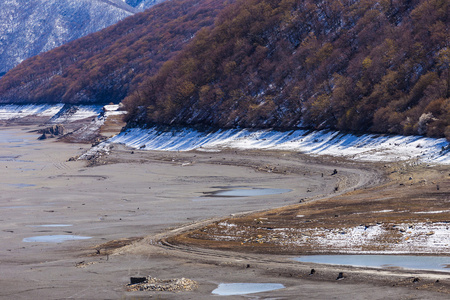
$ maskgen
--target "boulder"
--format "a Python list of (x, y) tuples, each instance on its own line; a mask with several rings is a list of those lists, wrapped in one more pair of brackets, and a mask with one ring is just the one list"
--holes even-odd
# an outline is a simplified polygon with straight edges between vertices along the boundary
[(55, 125), (53, 125), (49, 127), (39, 130), (38, 132), (42, 134), (38, 139), (41, 140), (46, 139), (50, 137), (60, 136), (64, 135), (65, 131), (65, 129), (63, 125), (59, 124)]

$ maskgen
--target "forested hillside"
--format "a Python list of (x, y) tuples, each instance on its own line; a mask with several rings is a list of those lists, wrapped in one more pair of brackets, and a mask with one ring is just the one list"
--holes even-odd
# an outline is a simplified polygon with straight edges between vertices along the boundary
[(49, 101), (80, 102), (123, 101), (130, 113), (127, 120), (135, 124), (169, 124), (190, 125), (199, 124), (222, 127), (244, 127), (289, 129), (299, 126), (366, 132), (427, 135), (435, 137), (446, 136), (450, 139), (450, 41), (449, 36), (450, 0), (238, 0), (223, 6), (221, 1), (179, 0), (160, 4), (146, 12), (127, 19), (110, 28), (25, 62), (0, 80), (0, 101), (11, 101), (18, 98), (24, 101)]
[(215, 16), (222, 7), (225, 0), (173, 0), (127, 18), (116, 24), (103, 30), (66, 44), (53, 50), (28, 59), (12, 70), (0, 79), (0, 103), (53, 103), (57, 102), (72, 103), (99, 103), (120, 102), (129, 92), (130, 88), (135, 87), (144, 79), (154, 74), (162, 64), (174, 55), (189, 41), (200, 28), (213, 24)]
[(26, 59), (42, 52), (50, 50), (67, 42), (81, 37), (109, 26), (138, 11), (120, 0), (1, 0), (0, 5), (0, 74), (4, 73)]
[(223, 127), (265, 127), (290, 128), (302, 124), (308, 127), (404, 134), (420, 134), (450, 137), (449, 34), (450, 0), (388, 0), (384, 1), (364, 0), (359, 1), (321, 0), (241, 0), (227, 8), (220, 14), (215, 27), (202, 30), (184, 51), (166, 63), (159, 72), (137, 93), (127, 98), (125, 102), (132, 113), (130, 119), (145, 123), (194, 124), (199, 123)]

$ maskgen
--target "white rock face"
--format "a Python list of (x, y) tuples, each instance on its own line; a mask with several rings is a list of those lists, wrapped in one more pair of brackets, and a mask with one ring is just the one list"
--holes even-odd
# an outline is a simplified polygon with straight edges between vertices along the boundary
[(0, 5), (0, 74), (6, 72), (27, 58), (59, 46), (67, 42), (81, 37), (116, 23), (120, 20), (139, 11), (120, 0), (1, 0)]

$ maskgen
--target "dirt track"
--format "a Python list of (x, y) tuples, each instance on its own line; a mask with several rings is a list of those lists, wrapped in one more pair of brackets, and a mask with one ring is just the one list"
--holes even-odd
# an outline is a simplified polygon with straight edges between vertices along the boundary
[[(337, 268), (292, 262), (285, 256), (226, 252), (157, 243), (172, 230), (191, 224), (198, 227), (205, 219), (217, 220), (240, 212), (260, 211), (320, 198), (328, 194), (337, 195), (353, 189), (383, 182), (384, 178), (376, 168), (347, 165), (323, 164), (295, 153), (243, 152), (226, 151), (219, 153), (190, 152), (178, 153), (133, 151), (116, 146), (111, 155), (97, 160), (94, 167), (86, 167), (84, 162), (67, 162), (70, 157), (81, 154), (86, 147), (82, 145), (35, 141), (33, 135), (16, 128), (12, 132), (28, 141), (8, 144), (1, 156), (5, 157), (14, 155), (15, 159), (0, 161), (0, 169), (9, 171), (1, 174), (2, 189), (0, 210), (1, 230), (0, 260), (2, 271), (0, 286), (0, 297), (6, 299), (56, 299), (67, 298), (90, 299), (144, 298), (181, 299), (210, 299), (212, 290), (221, 282), (275, 282), (284, 284), (286, 289), (254, 295), (259, 298), (296, 299), (300, 298), (317, 299), (343, 298), (376, 299), (446, 299), (448, 295), (431, 291), (446, 287), (446, 275), (436, 273), (427, 281), (423, 275), (394, 271), (382, 272), (351, 268)], [(125, 292), (130, 276), (148, 276), (163, 278), (190, 278), (200, 283), (197, 291), (180, 293), (158, 292)], [(272, 187), (291, 189), (289, 193), (273, 196), (251, 197), (230, 199), (202, 197), (204, 193), (216, 190), (220, 186)], [(40, 243), (23, 243), (22, 238), (42, 235), (69, 234), (89, 236), (93, 239), (56, 244)], [(349, 276), (341, 281), (335, 281), (338, 271), (344, 271)], [(70, 224), (70, 227), (33, 227), (46, 224)], [(421, 276), (420, 285), (412, 283), (412, 277)], [(307, 276), (313, 266), (317, 271), (317, 276)], [(424, 285), (433, 283), (433, 287), (422, 291)], [(435, 278), (440, 278), (440, 284), (434, 284)], [(238, 299), (247, 297), (237, 296), (229, 298)], [(331, 175), (336, 167), (338, 174)], [(116, 248), (128, 244), (125, 248)]]

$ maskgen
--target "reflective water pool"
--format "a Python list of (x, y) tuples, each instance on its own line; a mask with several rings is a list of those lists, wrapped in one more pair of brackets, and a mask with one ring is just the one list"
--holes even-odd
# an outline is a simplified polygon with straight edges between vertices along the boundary
[(23, 188), (36, 186), (37, 185), (33, 184), (19, 183), (17, 184), (9, 184), (9, 186), (20, 188)]
[(46, 224), (42, 225), (29, 225), (29, 227), (69, 227), (73, 225), (71, 224)]
[(25, 238), (24, 237), (23, 242), (35, 242), (54, 243), (61, 243), (67, 241), (90, 239), (91, 237), (78, 236), (74, 235), (48, 235), (46, 236), (37, 236)]
[(223, 189), (211, 192), (205, 193), (205, 197), (243, 197), (258, 196), (271, 195), (287, 193), (293, 190), (287, 189), (262, 188), (234, 188), (232, 189)]
[(425, 256), (403, 255), (310, 255), (308, 256), (302, 256), (294, 258), (295, 261), (305, 262), (329, 264), (345, 265), (366, 267), (401, 268), (425, 270), (436, 270), (450, 272), (450, 256)]
[(272, 283), (221, 283), (216, 289), (212, 291), (212, 294), (224, 296), (237, 295), (243, 295), (264, 292), (271, 291), (285, 288), (284, 284)]

